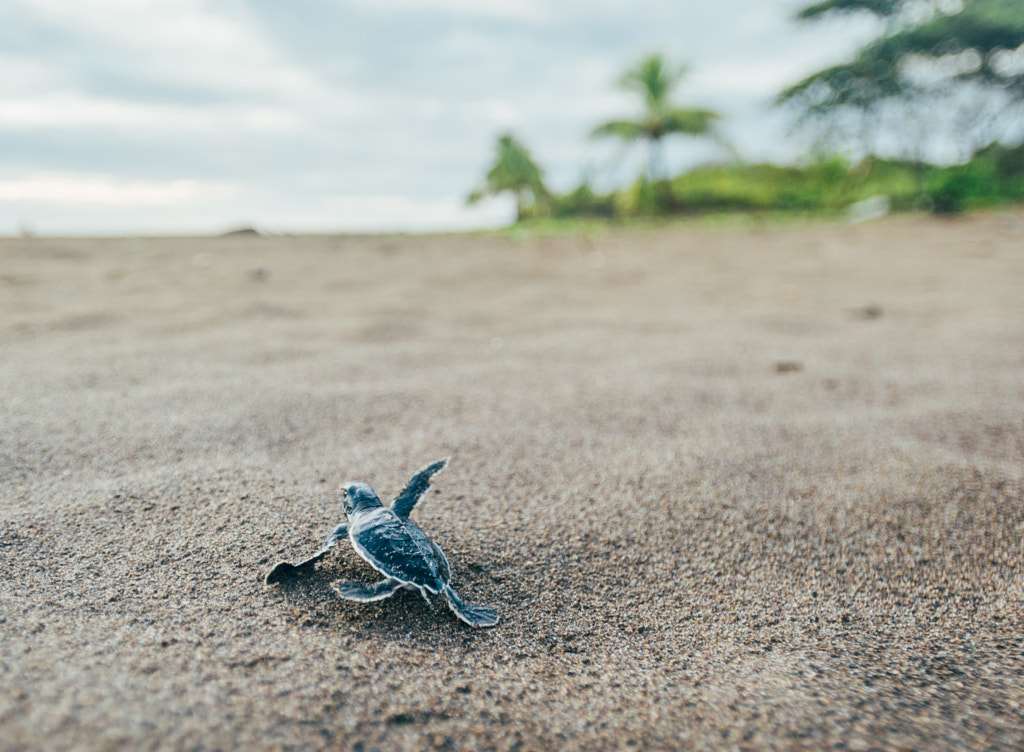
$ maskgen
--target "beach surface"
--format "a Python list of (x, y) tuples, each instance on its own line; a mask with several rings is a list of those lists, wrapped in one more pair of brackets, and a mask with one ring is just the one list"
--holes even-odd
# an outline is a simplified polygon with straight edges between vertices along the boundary
[[(1020, 212), (947, 220), (899, 216), (871, 224), (703, 229), (695, 226), (581, 236), (265, 237), (0, 240), (0, 750), (197, 750), (992, 749), (1024, 748), (1024, 231)], [(337, 599), (332, 581), (378, 579), (346, 543), (332, 551), (310, 576), (267, 587), (263, 576), (276, 562), (309, 556), (343, 515), (338, 490), (345, 480), (369, 481), (387, 502), (417, 469), (444, 456), (452, 459), (412, 517), (447, 553), (461, 597), (499, 610), (498, 627), (473, 630), (411, 591), (368, 605)]]

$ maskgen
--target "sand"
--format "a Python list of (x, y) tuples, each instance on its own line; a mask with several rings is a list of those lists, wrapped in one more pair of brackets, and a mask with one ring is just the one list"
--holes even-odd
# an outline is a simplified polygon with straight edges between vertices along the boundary
[[(903, 216), (868, 225), (657, 230), (577, 236), (245, 237), (194, 239), (6, 239), (0, 246), (0, 750), (465, 749), (1012, 749), (1024, 746), (1024, 240), (1020, 217), (992, 213), (952, 221)], [(446, 455), (452, 460), (413, 517), (447, 551), (461, 596), (500, 610), (498, 627), (475, 631), (411, 592), (365, 606), (336, 599), (331, 581), (376, 577), (347, 545), (332, 552), (309, 578), (266, 587), (262, 577), (275, 562), (311, 554), (342, 515), (338, 488), (344, 480), (367, 480), (388, 500), (418, 467)]]

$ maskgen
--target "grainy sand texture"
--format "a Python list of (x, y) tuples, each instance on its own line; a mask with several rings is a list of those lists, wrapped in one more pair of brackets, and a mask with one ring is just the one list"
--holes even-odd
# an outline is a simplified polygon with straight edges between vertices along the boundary
[[(662, 230), (544, 237), (487, 236), (0, 240), (0, 750), (8, 750), (831, 749), (1020, 749), (1024, 744), (1024, 242), (1020, 216), (993, 214), (950, 220), (891, 218), (871, 225)], [(496, 606), (503, 620), (493, 629), (472, 629), (410, 591), (371, 605), (340, 601), (329, 583), (377, 576), (344, 544), (306, 578), (266, 587), (262, 577), (275, 562), (310, 555), (342, 514), (338, 488), (344, 480), (366, 480), (389, 500), (417, 468), (447, 455), (453, 459), (412, 517), (448, 552), (456, 590), (468, 601)]]

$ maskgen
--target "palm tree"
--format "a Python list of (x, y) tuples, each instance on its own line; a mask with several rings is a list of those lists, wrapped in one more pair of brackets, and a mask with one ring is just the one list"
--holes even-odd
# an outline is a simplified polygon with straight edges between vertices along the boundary
[(676, 108), (670, 100), (671, 93), (687, 73), (687, 66), (670, 67), (661, 54), (651, 54), (642, 59), (625, 73), (619, 82), (620, 87), (642, 94), (645, 104), (645, 112), (639, 121), (611, 121), (600, 126), (591, 133), (591, 138), (613, 136), (627, 142), (646, 140), (648, 147), (648, 158), (645, 173), (651, 181), (664, 178), (661, 152), (662, 140), (666, 135), (683, 134), (695, 136), (714, 135), (714, 124), (722, 117), (711, 110)]
[(487, 196), (495, 196), (510, 190), (515, 195), (517, 212), (517, 221), (521, 221), (525, 216), (529, 206), (547, 205), (551, 195), (543, 183), (543, 172), (534, 162), (527, 148), (509, 132), (499, 137), (495, 162), (485, 178), (485, 182), (470, 194), (466, 202), (472, 204)]

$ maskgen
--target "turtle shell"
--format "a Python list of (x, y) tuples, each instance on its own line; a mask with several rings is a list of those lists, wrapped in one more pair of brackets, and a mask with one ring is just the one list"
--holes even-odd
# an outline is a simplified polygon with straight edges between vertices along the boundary
[(375, 569), (390, 578), (436, 593), (440, 592), (446, 583), (447, 565), (436, 555), (435, 548), (416, 524), (409, 520), (403, 520), (388, 508), (381, 507), (356, 514), (349, 530), (350, 538), (357, 553)]

